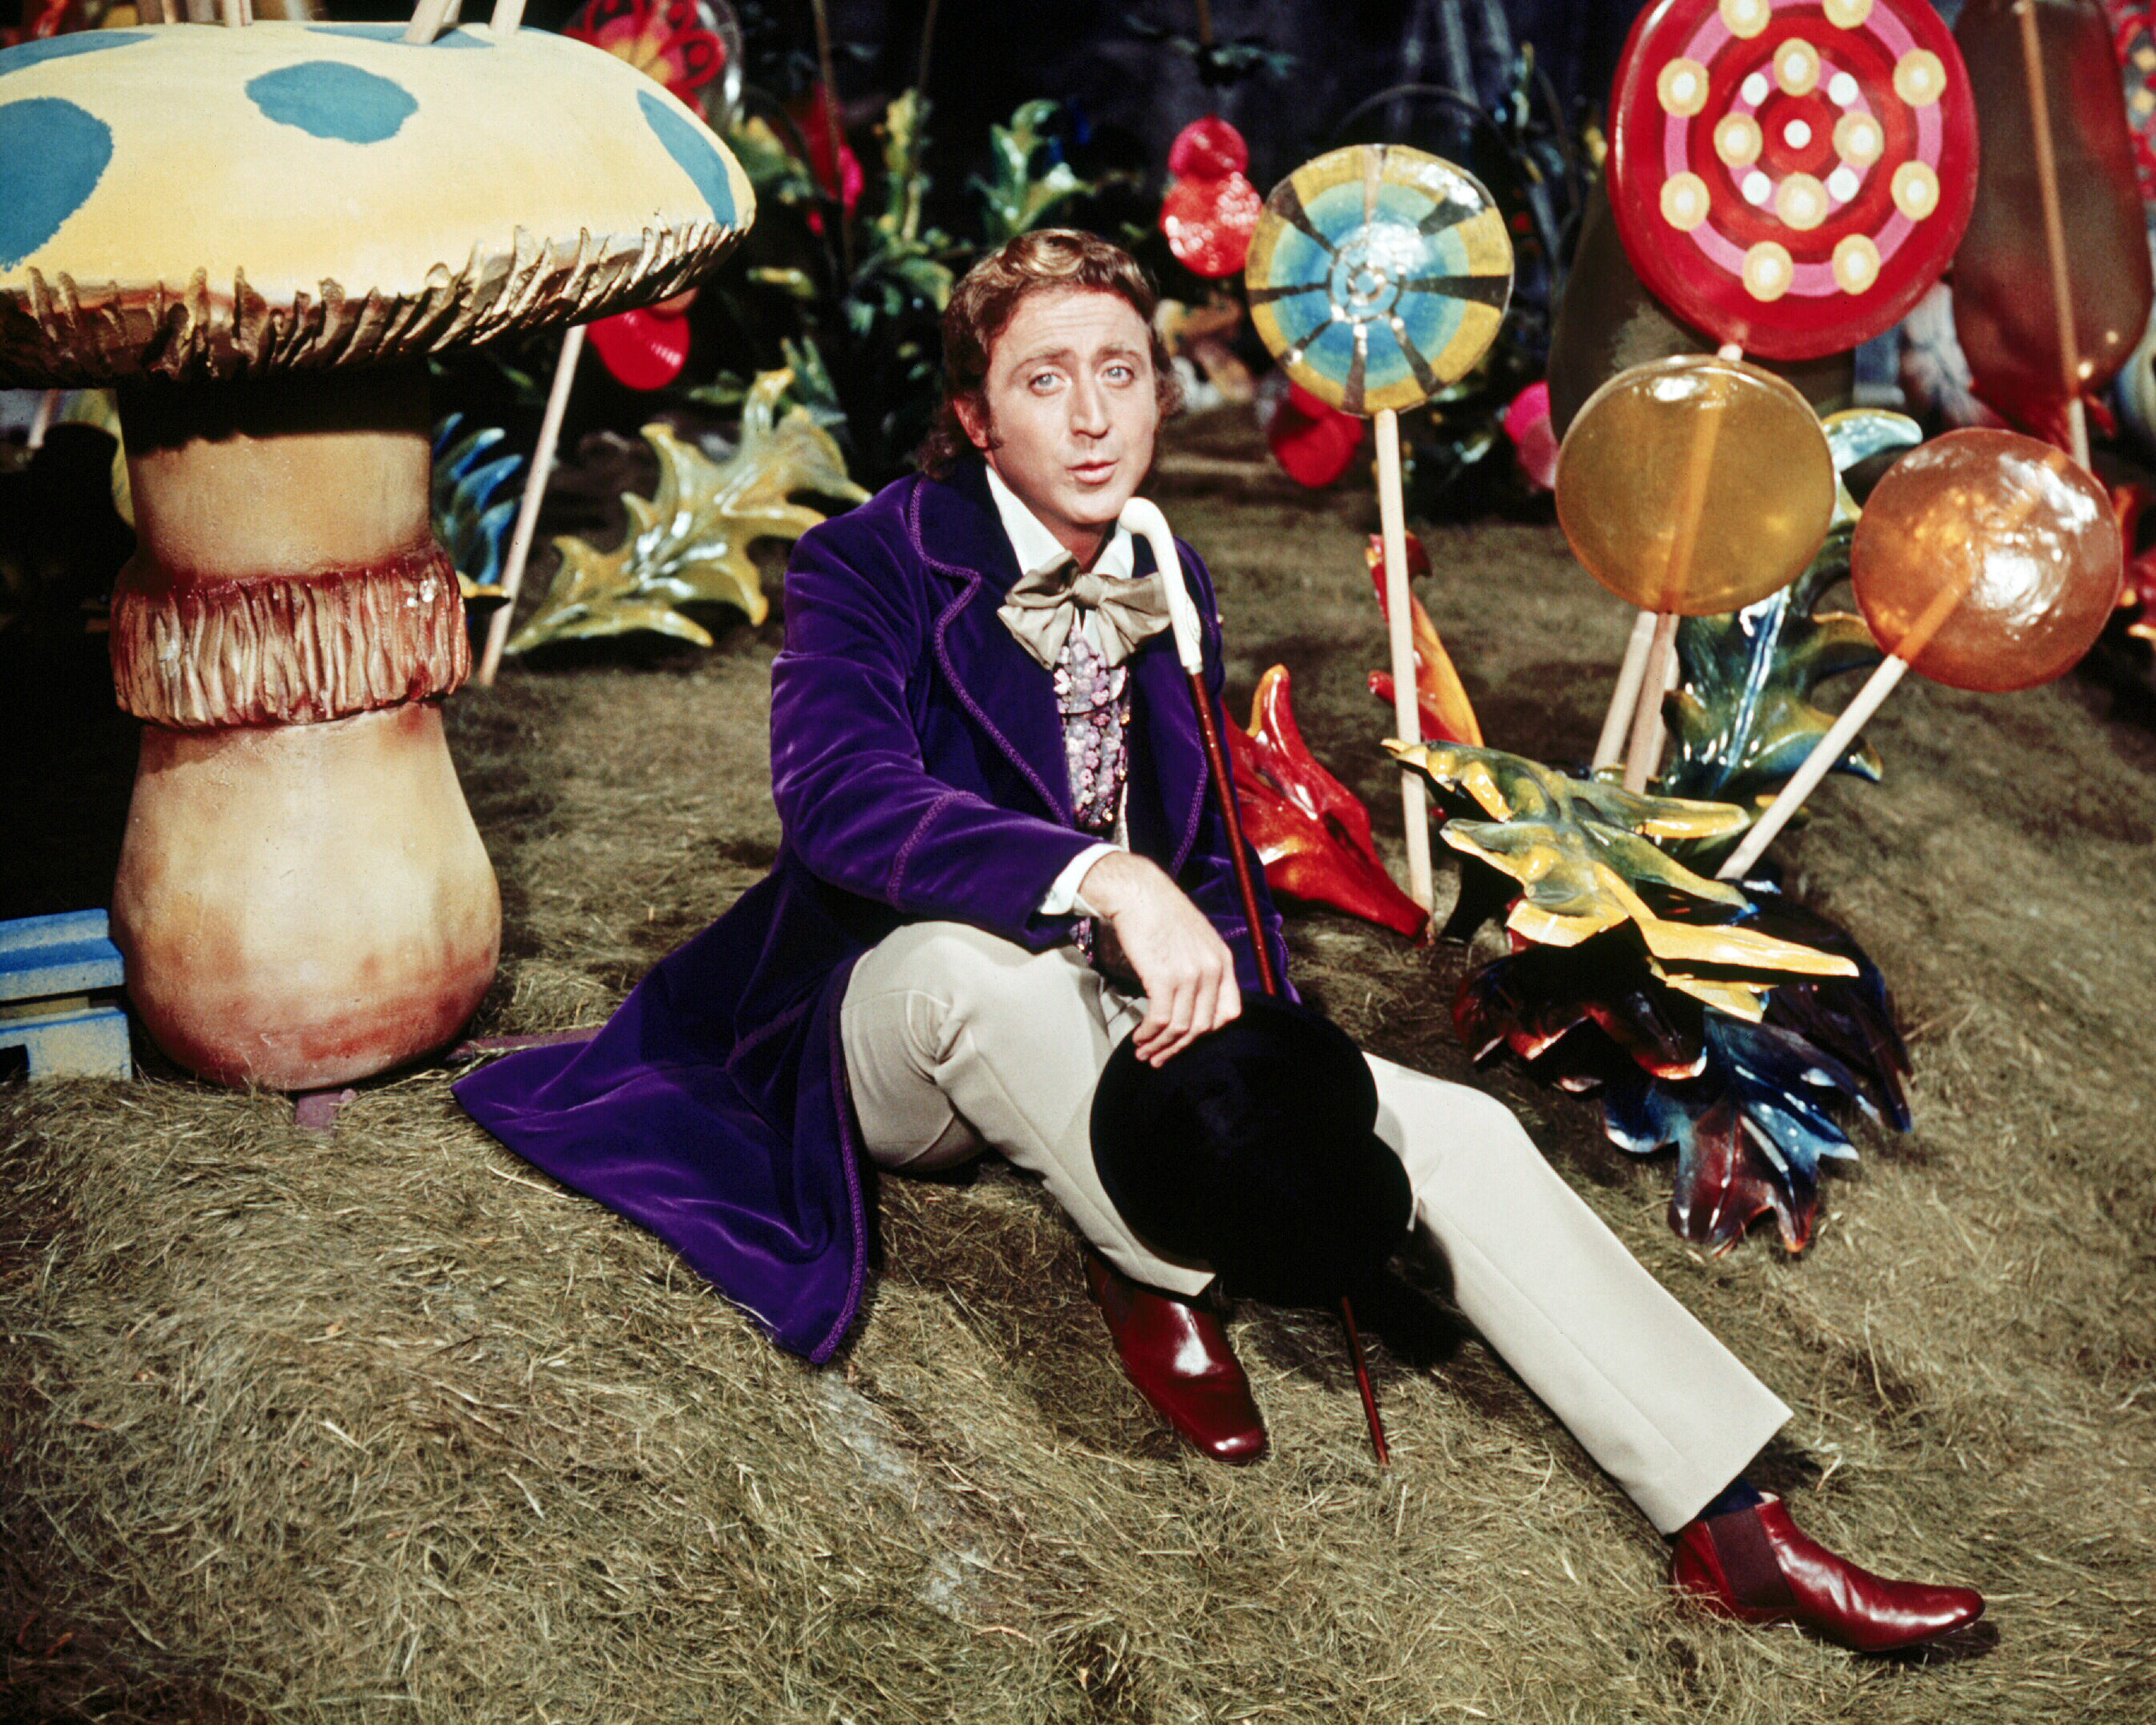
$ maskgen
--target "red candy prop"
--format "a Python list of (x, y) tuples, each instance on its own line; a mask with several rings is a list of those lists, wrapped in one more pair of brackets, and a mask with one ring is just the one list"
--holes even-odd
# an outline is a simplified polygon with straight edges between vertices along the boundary
[(1196, 275), (1210, 279), (1224, 278), (1243, 269), (1264, 201), (1244, 172), (1248, 164), (1248, 149), (1236, 128), (1215, 115), (1194, 122), (1178, 134), (1169, 152), (1170, 184), (1164, 198), (1160, 222), (1173, 255)]
[(685, 367), (691, 343), (686, 313), (664, 305), (634, 309), (594, 321), (588, 327), (589, 340), (611, 375), (628, 388), (644, 391), (656, 390), (673, 382)]
[(1377, 853), (1368, 811), (1358, 798), (1310, 755), (1291, 710), (1289, 672), (1277, 665), (1264, 675), (1254, 696), (1250, 728), (1226, 727), (1233, 773), (1247, 839), (1260, 858), (1268, 886), (1276, 893), (1307, 902), (1326, 903), (1410, 937), (1419, 933), (1429, 917), (1393, 880)]
[(1368, 422), (1338, 411), (1291, 381), (1265, 425), (1268, 444), (1284, 470), (1298, 483), (1314, 489), (1332, 484), (1348, 470), (1363, 443)]
[(1976, 189), (1977, 145), (1974, 101), (1958, 50), (1926, 0), (1659, 0), (1638, 19), (1625, 53), (1613, 97), (1610, 180), (1614, 207), (1627, 253), (1646, 284), (1683, 319), (1751, 353), (1783, 361), (1815, 358), (1853, 347), (1898, 322), (1943, 271), (1968, 224)]

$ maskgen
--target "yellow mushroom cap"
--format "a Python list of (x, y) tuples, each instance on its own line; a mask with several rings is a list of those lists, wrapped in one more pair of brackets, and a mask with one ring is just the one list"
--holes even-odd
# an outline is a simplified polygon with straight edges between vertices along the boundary
[(507, 333), (580, 321), (675, 295), (707, 271), (752, 220), (753, 195), (738, 164), (695, 113), (627, 62), (585, 44), (533, 29), (497, 41), (485, 27), (463, 26), (422, 47), (403, 43), (401, 25), (264, 23), (242, 28), (176, 24), (66, 35), (0, 51), (0, 384), (82, 384), (152, 376), (194, 379), (406, 359)]

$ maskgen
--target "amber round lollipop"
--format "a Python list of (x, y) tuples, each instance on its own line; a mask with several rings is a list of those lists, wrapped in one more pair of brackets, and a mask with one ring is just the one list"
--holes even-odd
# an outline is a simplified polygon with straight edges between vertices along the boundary
[(1560, 522), (1579, 561), (1609, 590), (1644, 611), (1706, 616), (1738, 610), (1779, 590), (1801, 572), (1822, 545), (1832, 518), (1837, 478), (1822, 425), (1800, 393), (1786, 381), (1739, 360), (1683, 356), (1634, 367), (1609, 380), (1580, 408), (1560, 453), (1555, 493)]
[(2035, 686), (2059, 676), (2094, 645), (2115, 605), (2123, 574), (2123, 541), (2102, 485), (2061, 450), (2008, 431), (1971, 429), (1953, 432), (1913, 450), (1891, 470), (1869, 498), (1852, 546), (1851, 579), (1858, 603), (1881, 647), (1929, 679), (1961, 689), (1996, 692)]

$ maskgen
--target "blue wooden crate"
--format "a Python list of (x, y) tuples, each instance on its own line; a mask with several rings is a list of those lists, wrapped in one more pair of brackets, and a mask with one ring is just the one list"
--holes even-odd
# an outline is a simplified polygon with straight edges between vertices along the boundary
[(95, 910), (0, 922), (0, 1050), (22, 1048), (32, 1078), (68, 1076), (132, 1076), (126, 1013), (110, 1000), (93, 998), (101, 991), (118, 989), (125, 981), (121, 956), (109, 937), (106, 912)]

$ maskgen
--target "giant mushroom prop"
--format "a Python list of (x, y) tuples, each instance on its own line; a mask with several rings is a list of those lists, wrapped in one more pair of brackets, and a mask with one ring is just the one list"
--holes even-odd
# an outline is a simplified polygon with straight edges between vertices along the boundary
[(600, 49), (505, 22), (408, 44), (403, 25), (162, 26), (69, 35), (0, 52), (0, 384), (115, 386), (126, 434), (140, 545), (116, 593), (110, 644), (120, 704), (146, 722), (111, 911), (135, 1005), (156, 1040), (177, 1061), (216, 1081), (307, 1090), (382, 1070), (445, 1042), (475, 1009), (496, 966), (500, 896), (446, 748), (439, 705), (470, 670), (458, 580), (430, 530), (428, 355), (667, 298), (702, 275), (747, 226), (753, 205), (746, 178), (700, 118), (631, 66)]

